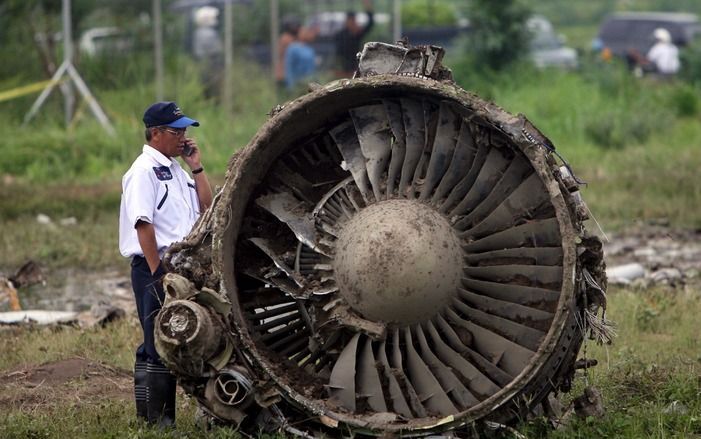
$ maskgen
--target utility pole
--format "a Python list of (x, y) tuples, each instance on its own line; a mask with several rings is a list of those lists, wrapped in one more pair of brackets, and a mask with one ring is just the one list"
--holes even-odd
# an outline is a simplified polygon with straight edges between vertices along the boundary
[(224, 44), (224, 61), (225, 65), (224, 74), (224, 81), (223, 100), (226, 112), (231, 114), (232, 108), (232, 80), (231, 82), (233, 59), (233, 4), (232, 0), (227, 0), (224, 6), (225, 18), (224, 29), (225, 33)]
[[(63, 32), (64, 48), (64, 60), (52, 77), (50, 82), (42, 91), (24, 118), (24, 125), (26, 125), (38, 112), (50, 94), (64, 75), (68, 76), (82, 96), (87, 102), (92, 112), (106, 131), (111, 135), (115, 135), (115, 132), (108, 118), (82, 78), (72, 63), (73, 53), (72, 31), (71, 30), (72, 25), (70, 16), (71, 6), (70, 0), (63, 0), (62, 7)], [(67, 127), (71, 122), (73, 116), (74, 98), (72, 90), (64, 94), (64, 107)]]
[(163, 49), (163, 35), (161, 13), (161, 0), (153, 0), (154, 32), (154, 52), (155, 74), (156, 100), (159, 101), (163, 101), (164, 97), (164, 84)]
[(278, 90), (276, 80), (276, 74), (279, 68), (279, 56), (278, 58), (279, 44), (278, 37), (280, 33), (279, 12), (279, 0), (270, 0), (270, 41), (271, 55), (272, 79), (277, 99)]
[(393, 39), (395, 43), (402, 39), (402, 35), (401, 10), (401, 0), (393, 0)]

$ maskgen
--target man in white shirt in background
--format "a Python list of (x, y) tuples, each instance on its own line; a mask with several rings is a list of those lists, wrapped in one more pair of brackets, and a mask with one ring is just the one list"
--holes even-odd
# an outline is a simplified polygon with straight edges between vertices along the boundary
[(657, 28), (653, 34), (656, 42), (649, 51), (647, 55), (648, 61), (654, 65), (658, 74), (662, 76), (673, 76), (680, 70), (679, 52), (678, 48), (672, 43), (670, 32), (663, 28)]
[[(175, 378), (161, 362), (154, 343), (154, 320), (163, 302), (164, 296), (161, 279), (165, 273), (162, 264), (162, 257), (168, 246), (183, 239), (189, 232), (197, 219), (212, 203), (211, 187), (202, 167), (200, 150), (194, 140), (186, 137), (186, 131), (189, 126), (199, 126), (199, 122), (185, 116), (174, 102), (158, 102), (149, 107), (144, 114), (146, 144), (122, 180), (122, 194), (120, 210), (119, 243), (121, 255), (131, 259), (131, 278), (139, 317), (143, 331), (143, 343), (137, 348), (134, 375), (134, 387), (137, 416), (152, 424), (170, 426), (175, 424)], [(193, 173), (191, 178), (179, 164), (175, 157), (180, 157)]]

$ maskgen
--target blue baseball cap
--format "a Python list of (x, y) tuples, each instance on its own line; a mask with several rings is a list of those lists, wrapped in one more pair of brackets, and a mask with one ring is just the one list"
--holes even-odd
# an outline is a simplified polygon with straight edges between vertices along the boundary
[(175, 102), (157, 102), (149, 107), (144, 113), (143, 120), (146, 128), (158, 126), (168, 126), (174, 128), (184, 128), (190, 126), (200, 126), (199, 122), (184, 115)]

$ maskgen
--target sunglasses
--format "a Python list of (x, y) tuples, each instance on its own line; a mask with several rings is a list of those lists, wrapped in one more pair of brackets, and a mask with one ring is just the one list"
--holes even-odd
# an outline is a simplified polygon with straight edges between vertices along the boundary
[(186, 128), (174, 129), (176, 128), (169, 128), (159, 127), (160, 132), (161, 131), (165, 131), (175, 136), (180, 136), (185, 134), (186, 132)]

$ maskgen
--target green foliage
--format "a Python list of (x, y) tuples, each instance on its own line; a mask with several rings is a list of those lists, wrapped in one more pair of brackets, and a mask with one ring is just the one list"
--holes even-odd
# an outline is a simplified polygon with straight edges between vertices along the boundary
[[(234, 5), (234, 40), (239, 44), (244, 44), (254, 42), (268, 42), (270, 39), (270, 1), (254, 1), (249, 5)], [(287, 15), (294, 15), (303, 19), (303, 2), (296, 0), (279, 0), (279, 7), (280, 17), (284, 17)]]
[[(118, 220), (119, 196), (118, 187), (109, 197), (93, 198), (103, 211), (97, 214), (86, 214), (77, 208), (66, 206), (62, 209), (67, 213), (60, 215), (48, 213), (54, 222), (50, 225), (42, 225), (37, 222), (34, 215), (22, 216), (16, 219), (2, 221), (3, 229), (12, 231), (3, 233), (0, 237), (0, 247), (4, 252), (0, 258), (0, 267), (7, 267), (7, 271), (1, 268), (1, 272), (12, 272), (28, 260), (38, 261), (41, 265), (51, 270), (72, 267), (79, 267), (86, 270), (105, 269), (124, 265), (124, 258), (118, 253)], [(72, 216), (78, 218), (77, 225), (61, 225), (58, 220)], [(49, 209), (40, 206), (35, 208), (38, 213), (46, 213)]]
[(635, 110), (633, 106), (623, 108), (611, 109), (590, 116), (586, 122), (585, 131), (586, 135), (594, 144), (606, 148), (621, 148), (631, 143), (641, 144), (647, 141), (652, 133), (663, 129), (671, 118), (670, 112), (659, 108), (655, 108), (648, 112), (642, 112)]
[(133, 352), (132, 347), (138, 345), (139, 339), (138, 321), (124, 320), (116, 322), (104, 331), (98, 328), (82, 329), (70, 327), (44, 328), (38, 328), (15, 332), (21, 332), (22, 337), (4, 337), (0, 343), (4, 353), (0, 361), (0, 370), (5, 370), (22, 365), (34, 363), (41, 363), (74, 357), (80, 357), (111, 364), (118, 368), (129, 370), (133, 365)]
[(680, 77), (685, 81), (696, 86), (701, 86), (701, 41), (696, 40), (695, 43), (682, 49), (680, 55), (681, 66)]
[[(214, 427), (209, 431), (202, 430), (194, 421), (195, 403), (190, 400), (179, 403), (177, 410), (177, 427), (173, 429), (163, 429), (137, 422), (134, 418), (132, 401), (119, 401), (104, 402), (93, 405), (88, 409), (80, 402), (58, 407), (42, 412), (29, 413), (15, 412), (0, 419), (0, 436), (5, 439), (76, 438), (105, 439), (170, 439), (191, 438), (214, 439), (241, 439), (241, 435), (233, 429), (225, 427)], [(64, 422), (56, 422), (57, 419), (67, 420)]]
[(467, 54), (472, 60), (472, 65), (474, 69), (489, 71), (498, 71), (516, 63), (528, 53), (530, 35), (526, 26), (526, 21), (532, 12), (525, 6), (522, 0), (506, 0), (497, 2), (489, 0), (472, 0), (469, 4), (468, 14), (471, 24), (471, 29)]
[(579, 381), (569, 398), (579, 396), (584, 385), (592, 385), (601, 391), (606, 414), (601, 418), (574, 419), (573, 423), (556, 431), (551, 430), (544, 421), (529, 423), (518, 430), (528, 437), (567, 438), (619, 437), (624, 438), (659, 437), (680, 438), (695, 437), (701, 433), (701, 383), (697, 377), (701, 359), (698, 355), (697, 317), (701, 309), (701, 303), (696, 286), (689, 292), (668, 289), (632, 290), (611, 289), (608, 294), (608, 317), (617, 323), (618, 337), (611, 346), (597, 346), (590, 342), (580, 355), (598, 359), (599, 365), (589, 371), (586, 383)]
[(675, 112), (678, 117), (695, 117), (699, 112), (699, 90), (696, 88), (683, 83), (679, 83), (671, 91), (669, 95), (669, 105)]
[[(104, 61), (94, 60), (86, 64), (85, 81), (103, 86), (92, 88), (116, 127), (117, 137), (108, 137), (94, 118), (85, 102), (79, 102), (76, 119), (67, 131), (63, 125), (61, 93), (55, 92), (35, 120), (28, 125), (38, 129), (28, 129), (19, 124), (31, 100), (23, 100), (24, 107), (13, 101), (0, 104), (0, 113), (9, 124), (4, 134), (6, 141), (0, 143), (0, 154), (9, 159), (0, 161), (0, 173), (26, 178), (38, 183), (47, 181), (79, 179), (85, 181), (97, 181), (107, 177), (116, 178), (124, 172), (143, 144), (143, 126), (141, 120), (143, 109), (153, 101), (153, 85), (139, 80), (149, 68), (147, 59), (136, 57), (133, 62), (120, 64), (113, 76), (101, 73), (110, 66)], [(227, 114), (218, 104), (203, 97), (197, 65), (184, 56), (172, 56), (166, 66), (166, 99), (176, 100), (187, 113), (202, 121), (202, 126), (192, 130), (192, 135), (199, 141), (205, 163), (212, 172), (223, 174), (230, 155), (250, 139), (275, 103), (274, 91), (270, 86), (270, 81), (257, 67), (236, 62), (231, 81), (234, 93), (233, 114)]]
[(606, 14), (614, 10), (616, 6), (617, 0), (577, 1), (564, 2), (556, 0), (524, 0), (524, 3), (530, 8), (540, 14), (544, 15), (556, 25), (561, 24), (572, 25), (590, 23), (597, 23), (603, 19)]
[(675, 306), (676, 296), (668, 291), (656, 290), (641, 295), (643, 301), (634, 310), (636, 329), (642, 332), (657, 332), (660, 328), (660, 319), (670, 307)]
[(456, 13), (455, 6), (449, 2), (444, 0), (411, 0), (402, 3), (402, 27), (441, 26), (454, 25), (456, 22)]

